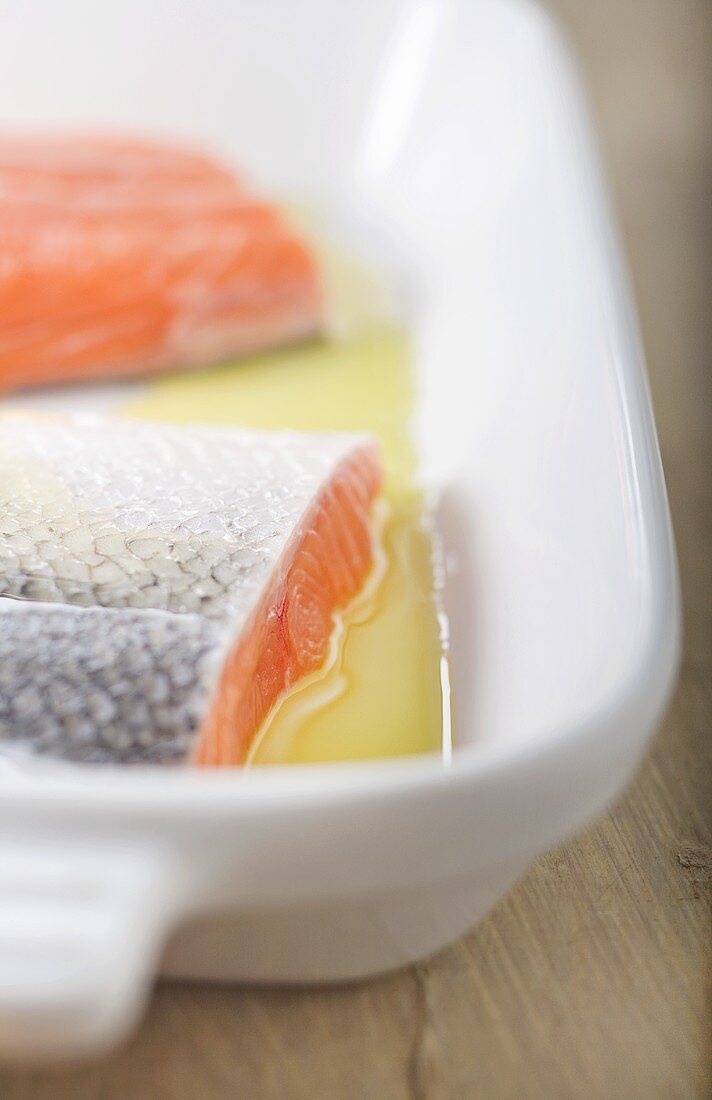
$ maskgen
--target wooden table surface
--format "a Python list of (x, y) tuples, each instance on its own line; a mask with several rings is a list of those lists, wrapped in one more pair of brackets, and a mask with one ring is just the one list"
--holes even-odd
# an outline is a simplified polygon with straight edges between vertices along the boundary
[(434, 959), (393, 976), (350, 987), (318, 990), (272, 991), (169, 984), (159, 987), (141, 1030), (120, 1052), (99, 1062), (57, 1072), (0, 1072), (1, 1100), (145, 1100), (220, 1100), (224, 1098), (336, 1100), (587, 1098), (606, 1100), (671, 1100), (712, 1095), (712, 1005), (710, 913), (712, 781), (710, 619), (710, 444), (708, 395), (711, 229), (709, 186), (712, 179), (711, 131), (712, 4), (704, 0), (557, 0), (551, 5), (568, 28), (583, 64), (616, 197), (638, 298), (679, 550), (686, 620), (686, 645), (679, 692), (653, 748), (623, 802), (584, 835), (542, 859), (486, 921)]

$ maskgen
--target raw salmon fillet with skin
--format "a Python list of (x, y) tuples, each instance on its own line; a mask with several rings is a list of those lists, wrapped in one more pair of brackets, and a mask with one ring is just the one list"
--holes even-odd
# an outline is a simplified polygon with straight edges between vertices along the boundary
[(163, 425), (98, 418), (0, 416), (0, 748), (95, 763), (236, 765), (242, 763), (273, 706), (300, 680), (325, 666), (338, 616), (361, 592), (374, 567), (376, 548), (374, 517), (382, 477), (376, 449), (370, 438)]
[(196, 366), (305, 338), (321, 330), (322, 298), (317, 264), (312, 250), (289, 226), (277, 208), (254, 197), (230, 171), (197, 152), (146, 143), (86, 137), (0, 138), (0, 390)]

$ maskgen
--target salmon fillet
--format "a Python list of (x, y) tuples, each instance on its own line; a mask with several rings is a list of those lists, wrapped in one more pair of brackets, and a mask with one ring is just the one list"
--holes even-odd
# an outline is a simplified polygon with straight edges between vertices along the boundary
[(322, 303), (316, 260), (308, 245), (290, 229), (278, 209), (255, 198), (228, 170), (198, 153), (146, 143), (94, 138), (0, 138), (0, 389), (189, 367), (304, 338), (321, 327)]
[(374, 565), (374, 507), (382, 481), (377, 452), (369, 438), (162, 425), (92, 417), (68, 418), (0, 416), (0, 744), (74, 761), (219, 765), (241, 764), (268, 714), (285, 692), (325, 664), (338, 614), (359, 594)]

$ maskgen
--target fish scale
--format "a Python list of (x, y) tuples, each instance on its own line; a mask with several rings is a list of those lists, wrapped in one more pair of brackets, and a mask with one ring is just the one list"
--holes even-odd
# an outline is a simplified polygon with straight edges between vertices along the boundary
[[(43, 598), (42, 582), (47, 581), (47, 598), (80, 603), (88, 593), (103, 606), (130, 606), (223, 615), (227, 601), (233, 610), (248, 610), (250, 594), (262, 586), (295, 522), (320, 485), (334, 458), (343, 453), (343, 439), (298, 437), (284, 433), (172, 427), (77, 417), (70, 423), (7, 417), (0, 428), (0, 504), (11, 511), (18, 530), (0, 536), (0, 594), (22, 597)], [(166, 502), (167, 493), (177, 482), (186, 486), (184, 508)], [(47, 500), (55, 516), (45, 521), (41, 543), (31, 537)], [(291, 495), (277, 506), (264, 503), (288, 483)], [(77, 577), (77, 570), (90, 572), (86, 582)], [(58, 516), (57, 500), (65, 501)]]
[[(24, 604), (20, 613), (3, 608), (0, 647), (0, 735), (11, 739), (17, 747), (56, 756), (71, 761), (133, 763), (179, 763), (187, 753), (214, 680), (221, 640), (215, 624), (196, 615), (177, 616), (166, 613)], [(145, 670), (142, 674), (129, 656), (134, 649), (143, 654)], [(164, 683), (164, 690), (157, 692), (155, 685)]]

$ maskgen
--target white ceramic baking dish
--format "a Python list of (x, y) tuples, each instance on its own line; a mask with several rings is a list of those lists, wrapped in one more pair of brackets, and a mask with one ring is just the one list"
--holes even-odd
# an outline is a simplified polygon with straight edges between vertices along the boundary
[(436, 950), (473, 924), (543, 852), (599, 814), (630, 779), (670, 693), (678, 653), (679, 619), (674, 554), (660, 462), (638, 338), (576, 86), (557, 35), (537, 7), (515, 2), (388, 0), (342, 5), (320, 0), (249, 3), (76, 0), (72, 5), (18, 5), (5, 12), (0, 51), (2, 122), (111, 122), (213, 139), (273, 189), (308, 196), (344, 218), (406, 273), (421, 388), (423, 477), (442, 492), (438, 515), (450, 562), (445, 595), (451, 619), (457, 743), (451, 757), (215, 774), (105, 772), (0, 774), (0, 1046), (4, 1055), (74, 1054), (114, 1042), (134, 1022), (155, 972), (234, 981), (305, 981), (356, 978), (407, 963)]

